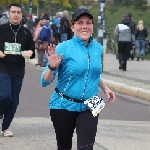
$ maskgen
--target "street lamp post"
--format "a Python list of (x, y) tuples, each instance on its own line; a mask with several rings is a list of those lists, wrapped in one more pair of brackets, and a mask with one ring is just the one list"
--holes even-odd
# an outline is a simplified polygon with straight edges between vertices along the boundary
[(105, 19), (104, 13), (105, 9), (105, 0), (98, 0), (98, 37), (97, 41), (100, 43), (101, 43), (102, 46), (103, 44), (103, 37), (104, 33)]
[(39, 0), (37, 0), (37, 18), (39, 18)]
[(104, 28), (105, 24), (105, 18), (104, 14), (105, 10), (105, 0), (98, 0), (98, 36), (97, 40), (102, 46), (103, 44), (104, 50), (102, 58), (103, 63), (101, 64), (103, 64), (102, 67), (102, 71), (105, 71), (105, 65), (106, 67), (105, 62), (106, 55), (105, 57), (106, 49), (106, 40), (103, 40), (104, 32), (105, 26)]
[(28, 14), (32, 14), (32, 0), (29, 0), (29, 10)]

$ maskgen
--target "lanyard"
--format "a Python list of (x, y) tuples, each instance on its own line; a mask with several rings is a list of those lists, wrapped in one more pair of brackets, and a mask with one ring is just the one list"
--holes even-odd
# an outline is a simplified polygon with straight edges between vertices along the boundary
[(16, 42), (16, 38), (19, 28), (20, 30), (21, 25), (20, 24), (16, 32), (12, 29), (11, 23), (9, 22), (10, 27), (13, 32), (15, 35), (15, 44)]

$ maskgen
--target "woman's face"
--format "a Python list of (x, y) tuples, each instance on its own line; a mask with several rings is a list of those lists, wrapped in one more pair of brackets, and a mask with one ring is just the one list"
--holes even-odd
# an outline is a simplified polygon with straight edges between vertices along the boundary
[(93, 23), (91, 18), (87, 15), (84, 15), (82, 16), (76, 21), (75, 22), (73, 26), (72, 25), (72, 30), (76, 36), (84, 40), (84, 41), (88, 41), (90, 36), (92, 35), (93, 31)]

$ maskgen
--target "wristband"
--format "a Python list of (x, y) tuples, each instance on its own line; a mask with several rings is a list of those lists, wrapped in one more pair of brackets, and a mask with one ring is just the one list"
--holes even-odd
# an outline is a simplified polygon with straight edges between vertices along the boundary
[(48, 67), (51, 71), (55, 71), (56, 69), (56, 67), (51, 67), (49, 64)]

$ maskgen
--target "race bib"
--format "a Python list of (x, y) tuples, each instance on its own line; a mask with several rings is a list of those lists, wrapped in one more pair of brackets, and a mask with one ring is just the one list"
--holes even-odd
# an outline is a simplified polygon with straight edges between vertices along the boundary
[(21, 52), (21, 44), (17, 43), (11, 43), (5, 42), (4, 47), (4, 53), (7, 54), (19, 54), (20, 56)]
[(84, 101), (84, 104), (87, 105), (87, 106), (91, 111), (94, 117), (97, 116), (104, 107), (105, 105), (104, 100), (98, 96), (93, 96), (93, 97), (89, 99)]

